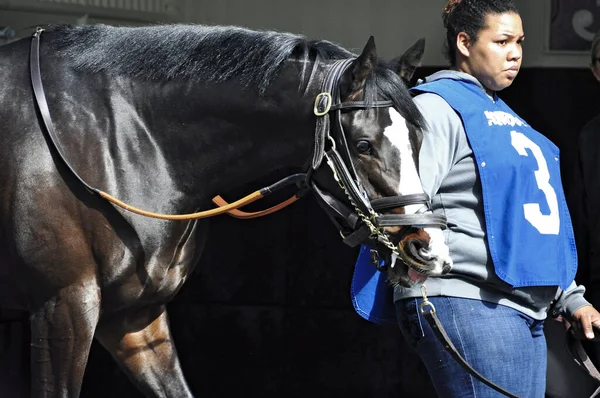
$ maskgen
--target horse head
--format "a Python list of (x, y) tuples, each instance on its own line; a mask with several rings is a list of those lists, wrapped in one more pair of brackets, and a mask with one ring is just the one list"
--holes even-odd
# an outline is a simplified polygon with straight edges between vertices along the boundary
[[(371, 37), (360, 55), (344, 70), (339, 79), (339, 105), (331, 106), (337, 113), (332, 124), (332, 145), (347, 166), (347, 173), (334, 168), (335, 184), (317, 173), (317, 185), (325, 186), (317, 196), (323, 198), (323, 190), (336, 197), (320, 200), (332, 218), (336, 218), (345, 242), (351, 245), (368, 242), (388, 264), (388, 277), (391, 283), (406, 286), (422, 281), (428, 276), (437, 276), (449, 272), (452, 264), (442, 231), (445, 226), (445, 218), (431, 214), (428, 197), (423, 192), (418, 170), (418, 155), (422, 141), (424, 121), (408, 91), (407, 84), (420, 63), (424, 50), (424, 40), (420, 40), (401, 56), (388, 63), (378, 60), (374, 41)], [(336, 162), (329, 150), (327, 158), (330, 164)], [(355, 211), (343, 211), (341, 201)], [(335, 135), (335, 125), (343, 133)], [(332, 202), (335, 209), (332, 216)]]

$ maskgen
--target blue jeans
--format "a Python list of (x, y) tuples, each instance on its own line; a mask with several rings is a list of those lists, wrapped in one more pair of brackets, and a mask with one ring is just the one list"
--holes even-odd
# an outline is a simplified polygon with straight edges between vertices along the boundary
[[(545, 393), (547, 352), (542, 321), (537, 321), (512, 308), (477, 300), (441, 296), (428, 298), (436, 308), (438, 317), (458, 351), (472, 367), (489, 380), (510, 392), (522, 398), (543, 398)], [(397, 301), (396, 306), (399, 326), (408, 343), (417, 353), (426, 366), (434, 386), (439, 397), (458, 398), (473, 398), (502, 397), (504, 396), (474, 378), (455, 361), (445, 350), (420, 312), (421, 298)]]

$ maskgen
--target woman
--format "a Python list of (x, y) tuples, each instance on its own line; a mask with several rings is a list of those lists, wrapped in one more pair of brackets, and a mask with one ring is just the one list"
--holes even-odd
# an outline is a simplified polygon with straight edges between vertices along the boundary
[[(425, 192), (432, 198), (432, 211), (448, 216), (446, 239), (454, 265), (450, 273), (438, 278), (429, 277), (425, 283), (429, 298), (454, 345), (471, 366), (488, 379), (516, 395), (527, 398), (544, 396), (546, 371), (546, 346), (543, 330), (543, 322), (553, 300), (552, 313), (580, 322), (589, 338), (593, 338), (592, 324), (600, 325), (600, 315), (583, 297), (584, 288), (573, 283), (577, 262), (572, 229), (560, 180), (558, 150), (552, 143), (534, 130), (497, 97), (497, 93), (512, 84), (521, 66), (524, 35), (520, 16), (512, 0), (450, 0), (442, 14), (447, 33), (447, 54), (452, 68), (431, 75), (414, 88), (415, 100), (428, 123), (419, 157), (420, 174)], [(422, 301), (420, 286), (409, 287), (395, 286), (394, 293), (397, 319), (402, 333), (426, 365), (439, 397), (495, 397), (501, 395), (471, 376), (446, 352), (418, 310)]]

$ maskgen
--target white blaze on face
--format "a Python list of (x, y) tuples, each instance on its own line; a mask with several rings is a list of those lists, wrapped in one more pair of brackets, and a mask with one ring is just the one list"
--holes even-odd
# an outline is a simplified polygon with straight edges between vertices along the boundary
[[(392, 124), (384, 129), (384, 136), (388, 138), (392, 145), (398, 149), (400, 158), (400, 180), (398, 188), (398, 193), (402, 195), (415, 194), (422, 194), (423, 191), (417, 168), (414, 162), (413, 151), (410, 139), (410, 133), (405, 119), (393, 108), (388, 108)], [(408, 214), (413, 214), (421, 208), (421, 204), (406, 206), (405, 211)]]
[[(398, 194), (403, 195), (424, 193), (422, 187), (421, 182), (413, 156), (413, 149), (410, 142), (410, 133), (405, 119), (394, 108), (388, 108), (392, 124), (384, 130), (384, 134), (392, 144), (398, 149), (400, 158), (400, 180), (398, 190)], [(441, 275), (443, 269), (452, 265), (452, 261), (449, 255), (449, 248), (445, 243), (445, 239), (442, 230), (436, 227), (428, 227), (423, 230), (430, 236), (429, 247), (425, 247), (421, 249), (419, 254), (424, 260), (432, 262), (436, 265), (430, 275)], [(424, 206), (421, 204), (405, 206), (405, 214), (414, 214)]]

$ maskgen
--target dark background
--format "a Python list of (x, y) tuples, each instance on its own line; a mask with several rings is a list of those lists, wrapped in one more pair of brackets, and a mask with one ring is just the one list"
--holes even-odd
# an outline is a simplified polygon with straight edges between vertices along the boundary
[(575, 13), (584, 11), (589, 12), (592, 17), (591, 23), (587, 26), (583, 24), (578, 28), (586, 30), (592, 35), (600, 29), (600, 8), (597, 4), (597, 0), (552, 0), (550, 3), (550, 20), (548, 44), (548, 49), (552, 51), (576, 51), (589, 52), (591, 39), (587, 40), (582, 37), (575, 30), (573, 26), (573, 21)]
[[(292, 206), (265, 218), (244, 221), (222, 216), (213, 220), (209, 244), (195, 273), (169, 307), (172, 329), (184, 371), (195, 394), (200, 397), (230, 397), (244, 395), (261, 397), (434, 397), (425, 369), (404, 342), (396, 326), (379, 326), (363, 320), (353, 311), (350, 300), (350, 282), (357, 250), (345, 246), (333, 226), (310, 195)], [(600, 110), (600, 87), (587, 69), (525, 68), (514, 83), (500, 96), (530, 124), (557, 144), (562, 152), (563, 183), (568, 194), (576, 193), (578, 188), (571, 183), (570, 175), (575, 164), (576, 144), (580, 128)], [(0, 397), (17, 397), (19, 387), (28, 385), (28, 325), (22, 321), (0, 323)], [(94, 343), (90, 356), (82, 393), (83, 397), (141, 397), (103, 348)], [(230, 199), (274, 182), (265, 179), (227, 194)], [(421, 68), (418, 76), (426, 76), (438, 68)], [(585, 284), (585, 274), (579, 274), (579, 282)]]

